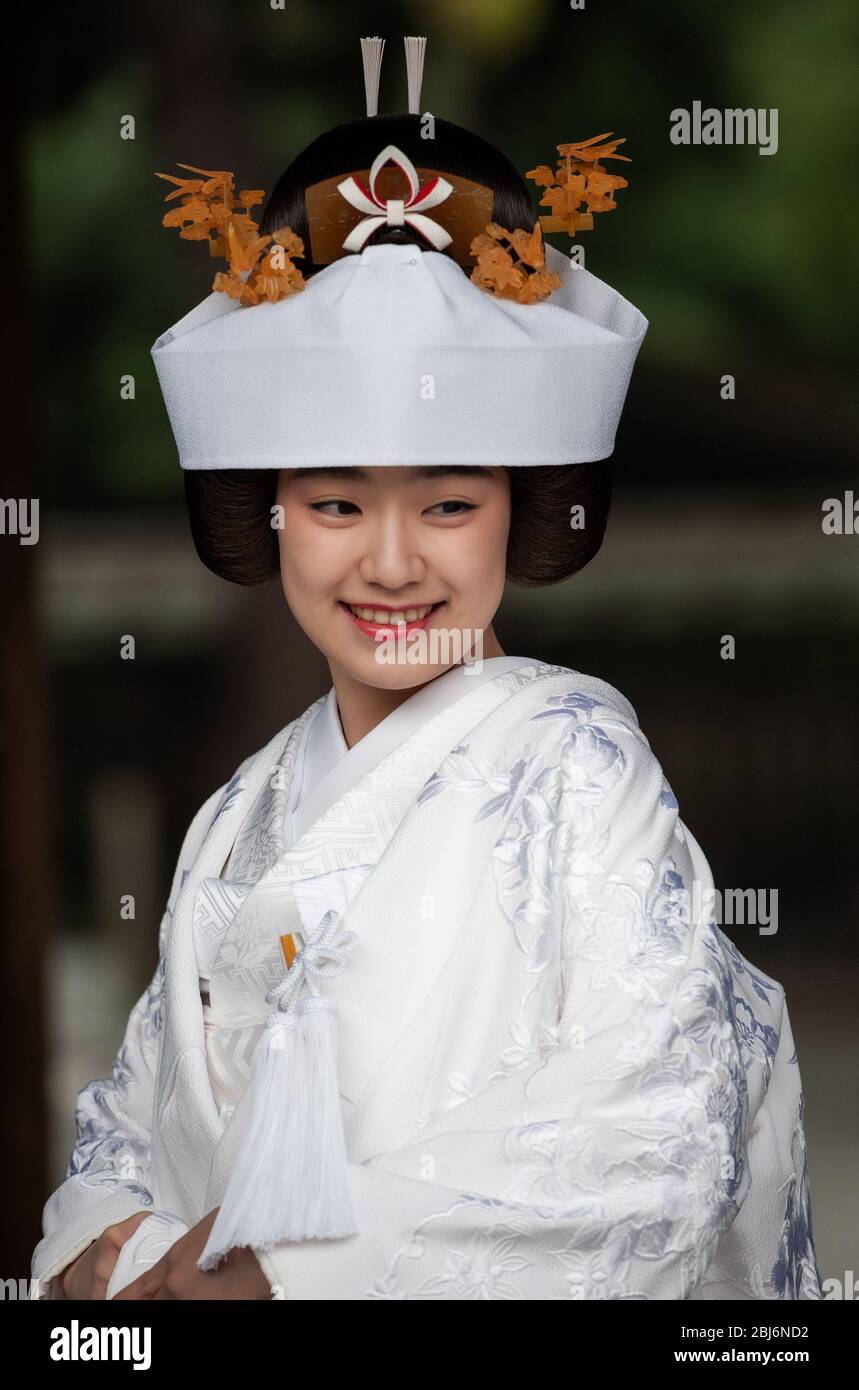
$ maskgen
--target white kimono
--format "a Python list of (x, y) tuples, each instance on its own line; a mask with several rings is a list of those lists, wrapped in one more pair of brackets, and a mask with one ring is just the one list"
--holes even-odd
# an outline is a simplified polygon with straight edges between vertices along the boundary
[(221, 1203), (236, 1149), (241, 1103), (269, 1006), (264, 996), (285, 974), (280, 936), (291, 933), (297, 947), (333, 906), (359, 940), (340, 974), (321, 985), (337, 1005), (339, 1082), (357, 1234), (340, 1239), (285, 1242), (256, 1254), (278, 1297), (289, 1299), (816, 1299), (822, 1296), (813, 1243), (800, 1076), (782, 986), (750, 965), (712, 919), (712, 876), (628, 702), (608, 684), (563, 667), (503, 656), (449, 671), (421, 688), (349, 751), (344, 743), (333, 689), (253, 756), (200, 808), (184, 840), (160, 933), (160, 959), (152, 982), (133, 1010), (111, 1079), (91, 1082), (78, 1096), (78, 1139), (65, 1180), (47, 1202), (32, 1271), (43, 1287), (106, 1227), (142, 1210), (151, 1213), (121, 1253), (107, 1296), (154, 1262), (175, 1238)]

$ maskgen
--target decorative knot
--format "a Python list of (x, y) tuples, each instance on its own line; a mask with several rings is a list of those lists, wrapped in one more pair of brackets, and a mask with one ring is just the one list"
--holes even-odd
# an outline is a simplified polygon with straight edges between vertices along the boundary
[[(401, 226), (407, 223), (417, 230), (436, 250), (441, 251), (451, 244), (452, 237), (441, 225), (424, 213), (447, 199), (454, 190), (448, 181), (437, 174), (421, 186), (415, 167), (406, 154), (393, 144), (381, 150), (371, 166), (368, 188), (363, 187), (353, 175), (338, 184), (338, 191), (352, 207), (367, 215), (354, 227), (343, 242), (343, 249), (352, 252), (359, 252), (373, 233), (384, 225)], [(390, 161), (400, 168), (408, 183), (409, 193), (407, 199), (384, 199), (377, 189), (377, 180), (382, 168)]]
[[(266, 1002), (275, 1003), (278, 1012), (271, 1015), (267, 1021), (269, 1026), (284, 1022), (282, 1015), (295, 1016), (300, 1010), (304, 1012), (314, 1008), (334, 1008), (333, 1003), (323, 1000), (319, 995), (317, 980), (335, 977), (344, 969), (347, 959), (358, 943), (357, 933), (342, 929), (337, 909), (329, 909), (296, 955), (283, 980), (266, 995)], [(311, 995), (300, 1004), (299, 999), (302, 987), (306, 983)]]

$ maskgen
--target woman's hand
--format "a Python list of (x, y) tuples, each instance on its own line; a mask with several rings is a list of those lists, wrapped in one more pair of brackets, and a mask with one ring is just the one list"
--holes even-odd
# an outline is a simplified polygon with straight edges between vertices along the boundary
[(121, 1249), (133, 1232), (150, 1213), (142, 1210), (121, 1222), (107, 1228), (63, 1271), (51, 1280), (51, 1299), (82, 1300), (105, 1300), (106, 1289)]
[(266, 1300), (271, 1298), (271, 1287), (252, 1250), (245, 1248), (231, 1250), (216, 1270), (204, 1271), (198, 1269), (197, 1264), (217, 1215), (217, 1208), (173, 1244), (164, 1256), (148, 1271), (119, 1291), (111, 1301), (163, 1299), (168, 1300)]

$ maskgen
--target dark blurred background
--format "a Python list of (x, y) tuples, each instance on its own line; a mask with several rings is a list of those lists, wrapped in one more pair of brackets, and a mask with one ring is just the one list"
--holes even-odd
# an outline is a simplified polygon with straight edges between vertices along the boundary
[[(160, 226), (166, 186), (152, 175), (184, 163), (236, 171), (237, 186), (271, 189), (291, 158), (323, 129), (365, 114), (359, 35), (386, 35), (379, 110), (407, 109), (402, 33), (428, 35), (421, 108), (474, 129), (501, 147), (521, 170), (553, 160), (555, 144), (611, 131), (628, 138), (618, 209), (579, 237), (588, 268), (638, 305), (650, 321), (617, 440), (614, 506), (603, 551), (579, 578), (549, 591), (510, 590), (495, 626), (505, 651), (561, 663), (611, 681), (630, 699), (720, 886), (778, 891), (778, 933), (726, 926), (742, 953), (785, 985), (804, 1086), (814, 1222), (822, 1275), (840, 1280), (857, 1265), (857, 850), (859, 534), (823, 534), (823, 502), (858, 487), (849, 359), (856, 307), (857, 10), (846, 0), (725, 0), (720, 4), (604, 0), (577, 12), (564, 0), (453, 0), (376, 4), (288, 0), (288, 4), (119, 2), (109, 7), (56, 6), (27, 47), (25, 81), (8, 89), (7, 172), (4, 497), (40, 498), (40, 544), (0, 534), (3, 593), (2, 990), (6, 1273), (26, 1274), (45, 1199), (61, 1180), (74, 1138), (74, 1094), (90, 1078), (109, 1074), (128, 1012), (155, 966), (157, 929), (182, 836), (193, 811), (241, 762), (329, 686), (326, 666), (291, 619), (277, 583), (245, 592), (213, 577), (197, 560), (188, 531), (177, 455), (149, 354), (154, 339), (208, 293), (217, 261)], [(672, 145), (669, 113), (697, 101), (716, 108), (778, 108), (778, 152), (768, 157), (750, 145)], [(135, 921), (118, 917), (123, 893), (136, 896)], [(135, 636), (136, 660), (119, 659), (123, 635)], [(721, 399), (724, 375), (736, 378), (736, 400)], [(724, 635), (736, 638), (735, 660), (720, 658)], [(119, 395), (128, 373), (136, 381), (133, 401)], [(131, 115), (135, 139), (119, 135)]]

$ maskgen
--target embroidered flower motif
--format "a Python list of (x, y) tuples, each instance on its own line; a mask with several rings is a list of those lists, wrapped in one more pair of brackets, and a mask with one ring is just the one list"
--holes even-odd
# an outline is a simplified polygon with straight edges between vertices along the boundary
[(678, 802), (667, 780), (663, 777), (663, 785), (660, 794), (660, 803), (665, 809), (674, 810), (678, 809)]
[(565, 714), (570, 716), (578, 722), (586, 722), (590, 720), (594, 710), (598, 704), (596, 700), (577, 691), (572, 691), (559, 696), (548, 697), (545, 701), (545, 708), (532, 716), (532, 722), (553, 718), (558, 714)]
[(788, 1184), (785, 1205), (785, 1213), (779, 1254), (769, 1277), (778, 1298), (793, 1300), (806, 1298), (821, 1299), (822, 1293), (814, 1243), (804, 1128), (804, 1095), (801, 1095), (792, 1141), (792, 1158), (795, 1170)]
[[(510, 1204), (464, 1192), (447, 1210), (433, 1214), (419, 1224), (408, 1243), (399, 1249), (386, 1273), (366, 1292), (369, 1298), (384, 1300), (420, 1298), (468, 1301), (521, 1300), (527, 1296), (518, 1277), (534, 1266), (524, 1253), (521, 1238), (527, 1225)], [(438, 1272), (423, 1280), (414, 1292), (407, 1293), (401, 1285), (406, 1261), (419, 1262), (425, 1257), (427, 1246), (426, 1232), (435, 1221), (441, 1221), (442, 1259)], [(474, 1225), (466, 1239), (452, 1239), (457, 1214), (468, 1213)]]
[(222, 815), (231, 808), (244, 789), (241, 776), (238, 771), (225, 787), (220, 801), (210, 824), (210, 830)]

